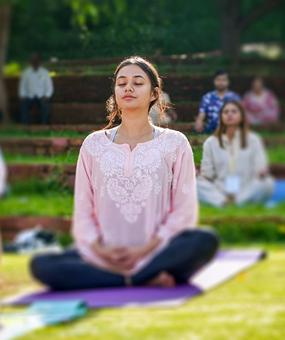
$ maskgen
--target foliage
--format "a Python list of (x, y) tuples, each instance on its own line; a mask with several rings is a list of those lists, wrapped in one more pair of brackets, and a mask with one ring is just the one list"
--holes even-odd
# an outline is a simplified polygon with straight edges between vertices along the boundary
[[(30, 53), (35, 50), (41, 51), (45, 58), (55, 57), (64, 59), (85, 58), (92, 58), (96, 56), (120, 56), (134, 54), (151, 55), (155, 53), (170, 54), (180, 54), (214, 50), (220, 48), (221, 13), (213, 0), (205, 0), (201, 6), (201, 1), (195, 0), (190, 2), (185, 0), (161, 0), (153, 2), (146, 0), (74, 0), (70, 1), (64, 0), (55, 2), (46, 0), (37, 1), (33, 0), (15, 1), (11, 32), (11, 38), (9, 54), (9, 60), (26, 60)], [(284, 12), (284, 11), (276, 9), (250, 27), (244, 34), (242, 38), (242, 42), (284, 41), (285, 28), (284, 23)], [(260, 0), (242, 0), (243, 13), (259, 5)]]

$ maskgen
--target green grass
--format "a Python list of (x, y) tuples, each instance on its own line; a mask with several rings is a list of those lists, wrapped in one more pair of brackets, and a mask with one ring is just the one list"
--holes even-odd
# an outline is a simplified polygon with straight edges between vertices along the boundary
[[(13, 154), (6, 151), (4, 155), (5, 159), (8, 164), (42, 164), (40, 163), (49, 164), (76, 164), (77, 159), (78, 155), (78, 151), (74, 150), (71, 150), (66, 153), (50, 156), (39, 155), (35, 155)], [(270, 163), (285, 164), (285, 154), (283, 145), (276, 145), (275, 147), (271, 147), (267, 149), (268, 157)], [(193, 151), (195, 164), (199, 165), (201, 163), (202, 155), (202, 146), (197, 146), (193, 145), (192, 147)]]
[(73, 196), (69, 194), (57, 192), (47, 192), (49, 193), (37, 194), (33, 194), (29, 193), (27, 194), (15, 195), (11, 194), (5, 199), (1, 200), (0, 205), (0, 216), (31, 216), (42, 216), (40, 215), (49, 216), (71, 216), (72, 209), (73, 203)]
[(3, 138), (28, 138), (49, 137), (59, 137), (76, 138), (81, 137), (83, 138), (88, 135), (88, 132), (84, 132), (68, 130), (61, 130), (59, 131), (55, 130), (37, 131), (33, 131), (25, 130), (25, 128), (13, 127), (8, 127), (4, 129), (0, 129), (0, 137)]
[(275, 145), (277, 146), (268, 148), (267, 153), (268, 151), (268, 158), (270, 163), (274, 163), (285, 164), (285, 150), (284, 145)]
[[(17, 182), (13, 184), (7, 197), (0, 201), (0, 215), (45, 215), (54, 216), (61, 215), (70, 216), (72, 211), (73, 191), (57, 183), (56, 180), (45, 180), (29, 179), (31, 180)], [(200, 216), (209, 218), (253, 216), (258, 216), (262, 217), (271, 216), (285, 216), (285, 202), (272, 208), (267, 208), (260, 204), (254, 204), (246, 205), (241, 208), (234, 206), (229, 206), (221, 208), (217, 208), (201, 204), (200, 209), (201, 209)]]
[[(275, 145), (277, 146), (267, 148), (267, 152), (268, 158), (270, 164), (276, 163), (281, 164), (285, 164), (285, 156), (284, 145)], [(202, 146), (192, 146), (193, 150), (195, 164), (200, 164), (202, 159), (202, 155), (203, 151), (202, 150)]]
[(78, 156), (78, 151), (74, 150), (69, 150), (69, 151), (63, 154), (59, 154), (51, 156), (39, 155), (31, 155), (17, 154), (13, 154), (6, 152), (5, 151), (4, 157), (7, 164), (54, 164), (58, 165), (62, 164), (76, 164)]
[(11, 186), (9, 194), (4, 199), (0, 200), (0, 215), (5, 216), (30, 216), (28, 215), (37, 216), (71, 216), (73, 205), (73, 191), (61, 184), (57, 183), (57, 181), (50, 178), (51, 179), (44, 180), (32, 179), (25, 181), (16, 182)]
[[(146, 308), (131, 307), (97, 310), (91, 310), (86, 317), (71, 323), (49, 327), (36, 331), (20, 338), (22, 340), (52, 340), (66, 339), (70, 340), (97, 339), (105, 339), (156, 340), (162, 338), (166, 340), (178, 339), (221, 340), (235, 339), (244, 340), (284, 340), (285, 308), (285, 297), (284, 293), (285, 281), (285, 251), (279, 246), (267, 246), (269, 253), (269, 258), (247, 271), (239, 275), (225, 284), (200, 297), (193, 299), (178, 307)], [(27, 265), (29, 258), (25, 256), (4, 256), (2, 267), (3, 279), (1, 296), (6, 296), (37, 286), (28, 275)], [(3, 308), (3, 311), (11, 311), (13, 308)]]
[[(78, 138), (82, 137), (83, 138), (92, 132), (92, 124), (90, 132), (83, 132), (65, 129), (63, 130), (30, 131), (24, 127), (19, 126), (9, 125), (4, 127), (0, 128), (0, 137), (5, 138), (9, 137), (14, 138), (12, 137), (19, 138), (27, 138), (50, 137), (59, 137), (74, 138)], [(263, 131), (259, 131), (258, 134), (264, 137), (271, 137), (276, 138), (285, 137), (284, 132), (277, 132), (267, 131), (265, 126)], [(197, 134), (189, 133), (185, 133), (188, 138)], [(178, 103), (183, 103), (185, 104), (190, 102), (181, 101)], [(179, 121), (177, 123), (183, 124), (183, 122)], [(99, 124), (94, 124), (94, 128), (97, 125)], [(190, 122), (185, 122), (188, 123)]]
[[(270, 242), (281, 242), (285, 241), (285, 203), (283, 203), (269, 209), (263, 205), (252, 204), (241, 207), (229, 206), (222, 208), (216, 208), (200, 204), (200, 225), (212, 225), (218, 232), (222, 240), (231, 244), (249, 241)], [(30, 216), (71, 217), (73, 209), (73, 195), (72, 190), (63, 186), (59, 186), (57, 182), (52, 180), (47, 181), (31, 180), (26, 182), (19, 182), (14, 184), (8, 196), (4, 199), (0, 201), (0, 216)], [(60, 238), (66, 235), (59, 235)], [(62, 241), (66, 244), (66, 239)]]

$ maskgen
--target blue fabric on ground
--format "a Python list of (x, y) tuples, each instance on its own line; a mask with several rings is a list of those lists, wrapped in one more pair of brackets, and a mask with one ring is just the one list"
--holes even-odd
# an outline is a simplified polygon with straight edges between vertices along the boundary
[(268, 207), (272, 207), (279, 203), (284, 202), (285, 202), (285, 181), (284, 179), (280, 180), (282, 179), (278, 180), (275, 180), (275, 183), (274, 190), (270, 199), (267, 201), (266, 206)]

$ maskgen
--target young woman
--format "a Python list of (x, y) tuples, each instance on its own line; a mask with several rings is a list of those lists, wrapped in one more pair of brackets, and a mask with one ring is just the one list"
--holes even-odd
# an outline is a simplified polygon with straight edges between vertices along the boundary
[(185, 136), (178, 132), (153, 126), (150, 122), (148, 116), (150, 108), (156, 103), (160, 103), (161, 83), (158, 73), (150, 63), (139, 57), (132, 57), (121, 62), (114, 73), (114, 92), (108, 102), (109, 118), (108, 129), (115, 120), (120, 120), (120, 125), (114, 128), (94, 132), (85, 139), (81, 148), (77, 165), (75, 187), (75, 203), (72, 229), (77, 249), (60, 254), (41, 255), (34, 258), (31, 263), (31, 270), (35, 278), (54, 289), (62, 290), (133, 285), (149, 285), (170, 286), (187, 281), (190, 276), (208, 262), (214, 255), (218, 246), (218, 239), (211, 231), (196, 229), (198, 209), (196, 191), (195, 170), (191, 148)]
[(230, 101), (223, 105), (220, 112), (220, 124), (214, 135), (209, 137), (205, 142), (203, 146), (203, 154), (201, 166), (200, 175), (197, 179), (199, 200), (206, 203), (216, 206), (222, 206), (228, 203), (233, 203), (242, 204), (248, 202), (260, 202), (265, 200), (271, 196), (273, 190), (274, 182), (269, 174), (266, 153), (260, 137), (256, 134), (248, 131), (244, 110), (240, 103), (236, 101)]
[(243, 104), (249, 123), (253, 125), (261, 125), (278, 123), (279, 119), (280, 111), (278, 100), (274, 93), (270, 90), (265, 87), (263, 79), (260, 77), (255, 77), (252, 82), (250, 91), (246, 93), (243, 99)]

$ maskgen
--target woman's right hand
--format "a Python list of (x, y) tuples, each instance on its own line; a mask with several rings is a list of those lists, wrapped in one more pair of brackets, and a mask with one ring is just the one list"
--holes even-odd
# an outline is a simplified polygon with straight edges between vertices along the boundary
[(127, 249), (124, 247), (108, 247), (103, 244), (99, 239), (93, 246), (93, 249), (97, 256), (98, 256), (108, 264), (110, 268), (112, 268), (117, 271), (121, 272), (125, 271), (129, 269), (128, 267), (127, 254), (128, 256)]

